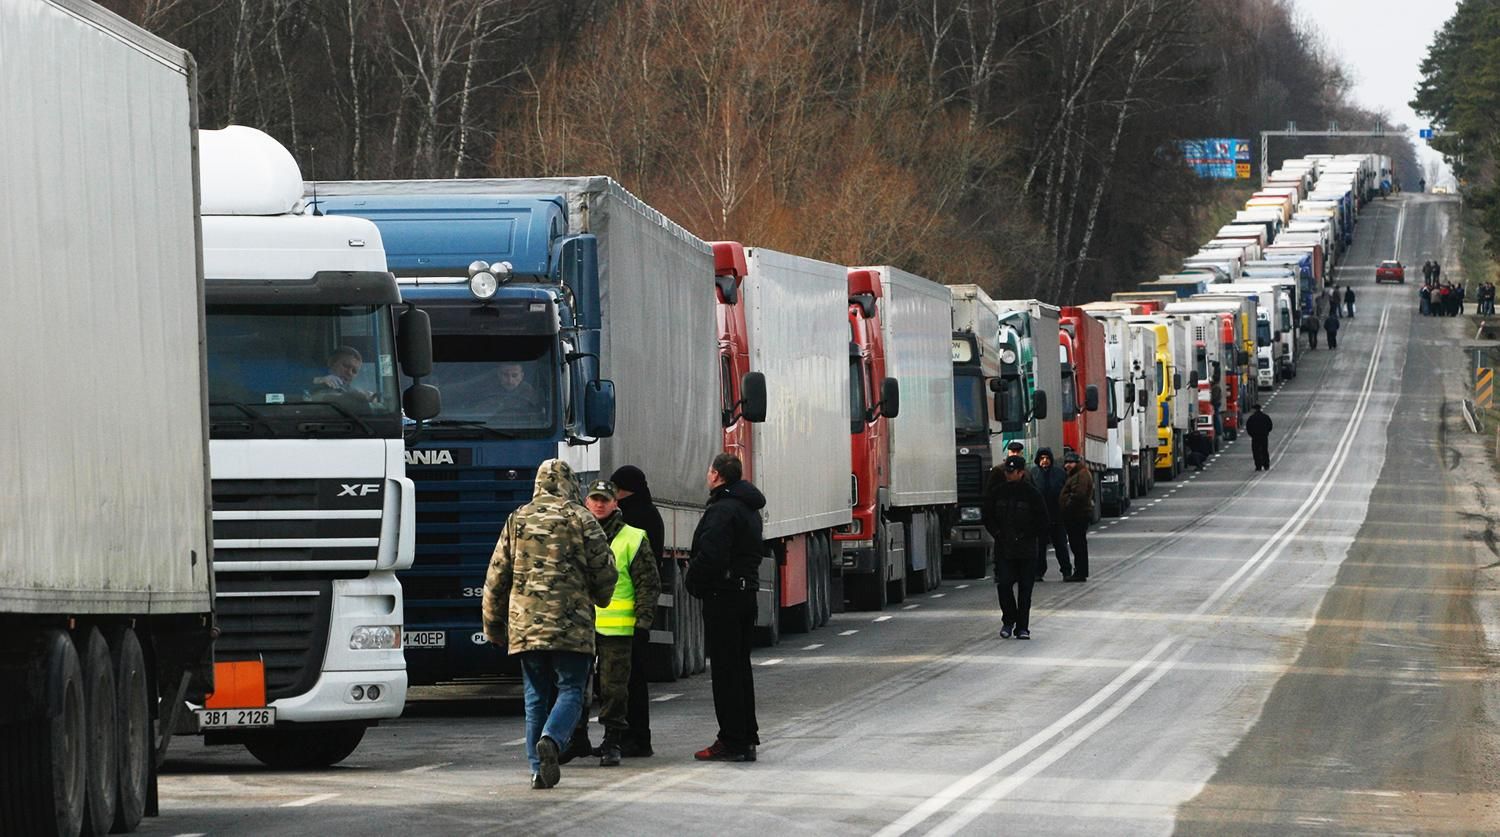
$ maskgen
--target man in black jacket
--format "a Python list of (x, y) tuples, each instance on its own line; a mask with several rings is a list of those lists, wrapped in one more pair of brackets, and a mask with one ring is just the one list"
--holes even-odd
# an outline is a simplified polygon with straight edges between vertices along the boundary
[(757, 606), (758, 568), (764, 552), (760, 512), (767, 500), (755, 486), (742, 479), (743, 467), (738, 457), (727, 453), (716, 456), (706, 475), (710, 494), (706, 509), (694, 533), (689, 567), (685, 581), (688, 591), (703, 602), (706, 648), (711, 664), (712, 690), (720, 733), (712, 745), (694, 754), (699, 761), (755, 762), (759, 743), (750, 655)]
[(1040, 492), (1028, 481), (1025, 460), (1012, 455), (991, 471), (984, 490), (982, 521), (994, 540), (994, 571), (1003, 624), (1000, 637), (1029, 640), (1029, 613), (1035, 576), (1033, 568), (1040, 532), (1049, 525), (1046, 504)]
[(1269, 416), (1262, 411), (1262, 407), (1258, 403), (1253, 406), (1253, 413), (1246, 421), (1246, 432), (1250, 436), (1252, 444), (1252, 450), (1256, 471), (1268, 470), (1270, 462), (1268, 446), (1268, 437), (1273, 428), (1273, 423)]
[(1038, 533), (1035, 560), (1035, 581), (1042, 581), (1047, 571), (1047, 544), (1051, 543), (1055, 552), (1061, 574), (1065, 579), (1072, 574), (1072, 570), (1066, 532), (1060, 508), (1060, 495), (1068, 474), (1055, 462), (1051, 448), (1043, 447), (1038, 450), (1035, 461), (1029, 472), (1032, 482), (1040, 493), (1045, 503), (1047, 527)]
[[(654, 504), (646, 476), (638, 466), (626, 465), (616, 469), (609, 479), (616, 487), (619, 509), (626, 523), (645, 531), (658, 560), (659, 576), (664, 590), (671, 592), (677, 573), (676, 563), (666, 555), (667, 546), (664, 539), (664, 521)], [(650, 631), (637, 630), (633, 643), (627, 717), (628, 728), (621, 742), (621, 752), (624, 757), (648, 757), (654, 754), (651, 742), (649, 689), (647, 683), (647, 660), (650, 643)]]

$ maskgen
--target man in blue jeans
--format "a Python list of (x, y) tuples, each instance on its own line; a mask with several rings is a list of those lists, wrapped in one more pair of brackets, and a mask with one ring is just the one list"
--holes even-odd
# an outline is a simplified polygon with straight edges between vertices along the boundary
[(526, 745), (534, 790), (554, 787), (560, 779), (560, 755), (585, 708), (584, 688), (595, 651), (595, 606), (608, 606), (618, 577), (608, 538), (592, 514), (582, 504), (576, 479), (568, 464), (555, 459), (544, 462), (538, 470), (532, 501), (511, 513), (501, 533), (488, 569), (483, 598), (483, 621), (486, 638), (521, 659), (525, 689)]

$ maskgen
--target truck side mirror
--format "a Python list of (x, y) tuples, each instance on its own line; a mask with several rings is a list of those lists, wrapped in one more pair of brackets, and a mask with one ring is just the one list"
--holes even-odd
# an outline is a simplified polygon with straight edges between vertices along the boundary
[(409, 304), (398, 319), (397, 348), (402, 369), (409, 378), (418, 379), (430, 375), (432, 370), (432, 337), (430, 319), (426, 312)]
[(1173, 389), (1179, 390), (1183, 388), (1182, 377), (1180, 371), (1173, 371)]
[(1021, 381), (1019, 377), (991, 380), (991, 388), (995, 391), (994, 402), (994, 414), (1000, 420), (1002, 432), (1019, 432), (1024, 430), (1026, 420)]
[(1036, 390), (1032, 396), (1032, 418), (1039, 420), (1044, 420), (1047, 416), (1047, 396), (1044, 390)]
[(1091, 412), (1099, 410), (1099, 393), (1097, 385), (1087, 385), (1085, 391), (1085, 410)]
[(1136, 388), (1133, 382), (1127, 382), (1125, 385), (1125, 393), (1124, 402), (1127, 404), (1132, 404), (1137, 402)]
[(596, 380), (588, 383), (584, 390), (584, 407), (585, 413), (584, 434), (595, 439), (612, 437), (615, 426), (616, 400), (614, 383), (610, 380)]
[(887, 377), (881, 382), (881, 398), (879, 407), (881, 414), (888, 418), (896, 418), (899, 414), (900, 405), (899, 384), (895, 378)]
[(763, 373), (755, 371), (744, 373), (741, 380), (741, 398), (739, 404), (741, 416), (751, 423), (761, 423), (765, 421), (768, 407), (768, 401), (765, 378)]
[(441, 412), (441, 400), (439, 390), (430, 384), (414, 383), (405, 390), (402, 397), (403, 409), (406, 417), (418, 421), (425, 421), (435, 417)]

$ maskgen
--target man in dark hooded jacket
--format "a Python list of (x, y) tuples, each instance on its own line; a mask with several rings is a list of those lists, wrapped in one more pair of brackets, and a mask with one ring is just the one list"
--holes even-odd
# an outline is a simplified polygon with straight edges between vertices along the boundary
[(742, 478), (744, 468), (737, 456), (722, 453), (714, 458), (706, 476), (710, 494), (706, 509), (694, 533), (685, 584), (690, 593), (703, 601), (706, 648), (711, 664), (712, 693), (720, 732), (712, 745), (694, 754), (699, 761), (754, 762), (759, 742), (750, 654), (757, 607), (758, 571), (764, 552), (760, 511), (767, 503), (760, 490)]
[[(654, 503), (646, 476), (638, 466), (626, 465), (618, 468), (609, 479), (615, 485), (620, 513), (627, 524), (644, 530), (656, 553), (662, 587), (670, 592), (677, 574), (676, 563), (665, 555), (664, 522)], [(633, 647), (627, 718), (628, 726), (620, 749), (624, 758), (653, 756), (650, 727), (650, 703), (647, 682), (647, 659), (650, 643), (650, 630), (637, 630)]]
[(994, 574), (1003, 623), (1001, 638), (1029, 639), (1029, 611), (1035, 578), (1033, 568), (1040, 532), (1048, 526), (1046, 503), (1034, 485), (1027, 479), (1025, 460), (1013, 455), (991, 470), (984, 489), (982, 511), (983, 524), (994, 539)]
[(1051, 448), (1043, 447), (1038, 450), (1034, 464), (1029, 471), (1031, 480), (1040, 493), (1045, 503), (1047, 515), (1047, 526), (1038, 534), (1035, 561), (1035, 579), (1042, 582), (1047, 570), (1047, 544), (1051, 543), (1056, 554), (1060, 572), (1064, 578), (1070, 576), (1072, 572), (1066, 532), (1060, 508), (1060, 496), (1068, 473), (1055, 462)]

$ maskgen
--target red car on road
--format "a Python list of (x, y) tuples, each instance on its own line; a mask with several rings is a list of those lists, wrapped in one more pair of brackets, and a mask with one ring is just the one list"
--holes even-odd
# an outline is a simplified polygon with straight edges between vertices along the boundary
[(1404, 266), (1401, 262), (1394, 260), (1386, 260), (1379, 263), (1376, 269), (1376, 282), (1392, 281), (1404, 284)]

